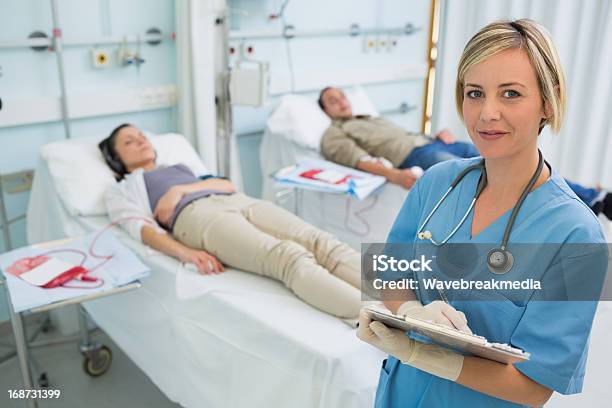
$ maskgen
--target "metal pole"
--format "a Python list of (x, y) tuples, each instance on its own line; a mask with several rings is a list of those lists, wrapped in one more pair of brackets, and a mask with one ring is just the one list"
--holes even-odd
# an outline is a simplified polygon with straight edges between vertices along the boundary
[(223, 0), (223, 7), (216, 19), (217, 33), (220, 37), (220, 41), (221, 49), (218, 54), (220, 58), (219, 64), (220, 70), (218, 79), (220, 88), (217, 94), (217, 104), (218, 118), (220, 123), (217, 127), (217, 151), (220, 171), (223, 176), (230, 177), (231, 169), (231, 151), (232, 127), (232, 117), (229, 86), (230, 82), (229, 53), (229, 27), (227, 2)]
[(421, 28), (408, 23), (405, 27), (387, 28), (388, 29), (367, 28), (363, 29), (358, 26), (349, 29), (323, 30), (298, 30), (294, 29), (287, 31), (272, 31), (268, 30), (256, 31), (230, 31), (229, 36), (229, 40), (238, 40), (242, 41), (251, 40), (270, 40), (282, 38), (289, 36), (292, 38), (308, 38), (346, 36), (355, 37), (381, 35), (398, 36), (411, 35), (421, 30)]
[(90, 351), (91, 347), (91, 338), (90, 333), (88, 327), (88, 322), (85, 310), (80, 303), (78, 306), (78, 316), (80, 336), (80, 348), (81, 352), (86, 352)]
[[(31, 374), (28, 354), (28, 350), (22, 316), (21, 313), (16, 313), (13, 309), (9, 293), (9, 309), (15, 342), (16, 350), (23, 382), (24, 390), (30, 390), (34, 389)], [(31, 399), (29, 398), (25, 400), (28, 408), (37, 408), (38, 406), (36, 399)]]
[(294, 208), (294, 212), (296, 216), (300, 217), (303, 215), (302, 214), (303, 192), (301, 188), (295, 188), (295, 197)]
[(20, 48), (41, 47), (47, 47), (51, 46), (51, 40), (47, 38), (30, 38), (32, 39), (18, 40), (6, 40), (0, 41), (0, 49)]
[(53, 25), (53, 48), (56, 54), (57, 60), (59, 81), (60, 85), (60, 96), (62, 116), (66, 137), (67, 139), (71, 139), (71, 133), (69, 119), (68, 105), (65, 81), (63, 59), (62, 51), (61, 30), (59, 27), (58, 14), (57, 0), (51, 0), (51, 6)]
[(9, 229), (10, 227), (10, 223), (8, 219), (4, 197), (4, 193), (2, 181), (2, 177), (0, 175), (0, 219), (2, 223), (1, 226), (2, 226), (5, 250), (7, 252), (13, 249), (12, 247), (12, 243)]
[[(123, 35), (125, 36), (103, 37), (89, 37), (62, 41), (62, 48), (71, 47), (112, 45), (131, 44), (138, 44), (138, 35)], [(0, 40), (0, 50), (14, 48), (30, 48), (35, 46), (42, 47), (53, 47), (53, 39), (45, 38), (32, 38), (21, 40)], [(145, 43), (170, 40), (174, 41), (174, 33), (169, 34), (145, 34), (140, 36), (140, 40)]]

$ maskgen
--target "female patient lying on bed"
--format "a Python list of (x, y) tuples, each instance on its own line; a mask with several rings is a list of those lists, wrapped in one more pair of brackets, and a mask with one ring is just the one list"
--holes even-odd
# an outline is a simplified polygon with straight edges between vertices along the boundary
[(124, 124), (115, 129), (99, 146), (107, 163), (115, 173), (119, 181), (106, 192), (106, 203), (109, 216), (113, 221), (129, 219), (120, 223), (132, 237), (168, 255), (178, 258), (183, 262), (195, 264), (202, 274), (223, 272), (223, 264), (280, 280), (302, 300), (324, 311), (342, 318), (351, 319), (357, 317), (360, 309), (360, 254), (329, 234), (313, 227), (287, 211), (269, 202), (252, 198), (237, 192), (230, 181), (210, 176), (196, 177), (187, 166), (180, 164), (166, 167), (156, 166), (156, 153), (147, 138), (135, 126)]

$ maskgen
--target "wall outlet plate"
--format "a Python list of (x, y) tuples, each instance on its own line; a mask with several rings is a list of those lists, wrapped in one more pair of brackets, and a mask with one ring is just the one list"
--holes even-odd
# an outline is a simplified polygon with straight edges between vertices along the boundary
[(34, 174), (34, 170), (24, 170), (18, 172), (7, 174), (0, 175), (0, 180), (2, 183), (4, 192), (9, 194), (13, 194), (22, 192), (30, 190), (33, 180)]
[(390, 52), (394, 50), (394, 49), (397, 45), (397, 38), (396, 38), (392, 36), (388, 36), (387, 39), (387, 51)]
[(363, 39), (363, 50), (365, 53), (377, 51), (377, 41), (376, 37), (364, 36)]
[(110, 66), (110, 57), (108, 52), (104, 50), (95, 49), (93, 50), (92, 51), (92, 63), (94, 68), (106, 68)]

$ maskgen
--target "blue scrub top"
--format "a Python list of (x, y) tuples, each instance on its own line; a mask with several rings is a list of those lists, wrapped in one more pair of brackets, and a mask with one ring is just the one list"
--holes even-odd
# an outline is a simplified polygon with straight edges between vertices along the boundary
[[(485, 336), (489, 341), (506, 343), (532, 353), (529, 361), (515, 364), (516, 368), (531, 379), (562, 394), (580, 393), (582, 389), (590, 332), (597, 304), (593, 301), (586, 302), (564, 301), (549, 302), (535, 301), (515, 302), (502, 293), (494, 293), (495, 301), (450, 301), (452, 305), (465, 313), (470, 327), (474, 333)], [(553, 170), (550, 179), (528, 195), (516, 218), (510, 237), (509, 243), (590, 243), (605, 244), (605, 239), (595, 215), (570, 189), (562, 178)], [(408, 408), (413, 407), (487, 407), (520, 407), (520, 405), (492, 397), (401, 363), (390, 356), (383, 365), (376, 395), (376, 407)], [(482, 158), (474, 158), (442, 162), (430, 168), (411, 190), (391, 230), (387, 243), (415, 243), (418, 228), (461, 170), (478, 162)], [(437, 240), (441, 240), (459, 223), (473, 198), (481, 171), (476, 170), (468, 173), (433, 215), (427, 226)], [(472, 239), (470, 234), (473, 211), (449, 242), (460, 243), (500, 243), (511, 212), (511, 209)], [(594, 253), (598, 267), (607, 268), (607, 253)], [(581, 259), (569, 267), (583, 274)], [(434, 300), (421, 298), (424, 305)]]

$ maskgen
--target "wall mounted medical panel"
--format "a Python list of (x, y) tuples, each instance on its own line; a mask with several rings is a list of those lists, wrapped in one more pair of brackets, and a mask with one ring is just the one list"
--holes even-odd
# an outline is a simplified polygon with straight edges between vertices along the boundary
[[(109, 89), (68, 94), (68, 110), (71, 120), (91, 117), (140, 112), (175, 107), (177, 98), (177, 91), (174, 83), (165, 85), (149, 86), (129, 89), (121, 88)], [(52, 122), (58, 121), (62, 119), (59, 96), (38, 96), (22, 97), (9, 94), (3, 98), (3, 108), (0, 114), (0, 128)]]
[[(361, 50), (361, 40), (356, 38), (332, 38), (325, 40), (296, 38), (289, 41), (294, 81), (294, 89), (299, 92), (319, 90), (330, 83), (340, 86), (385, 82), (394, 82), (412, 80), (422, 80), (426, 72), (426, 63), (417, 61), (411, 61), (398, 55), (364, 55)], [(291, 92), (291, 70), (288, 57), (270, 63), (271, 76), (270, 87), (270, 94), (279, 94)], [(262, 55), (261, 60), (269, 56), (265, 54), (267, 44), (260, 44), (260, 50)]]
[[(154, 46), (144, 43), (139, 47), (135, 44), (129, 45), (126, 48), (135, 54), (140, 47), (140, 55), (145, 62), (139, 65), (122, 66), (118, 54), (121, 45), (116, 45), (96, 47), (65, 47), (63, 52), (66, 77), (66, 87), (68, 95), (79, 92), (114, 89), (118, 91), (126, 87), (131, 88), (137, 86), (150, 86), (175, 83), (176, 79), (176, 63), (174, 43), (166, 39), (161, 44)], [(103, 69), (93, 69), (91, 52), (95, 49), (102, 49), (109, 54), (109, 60), (108, 67)]]

